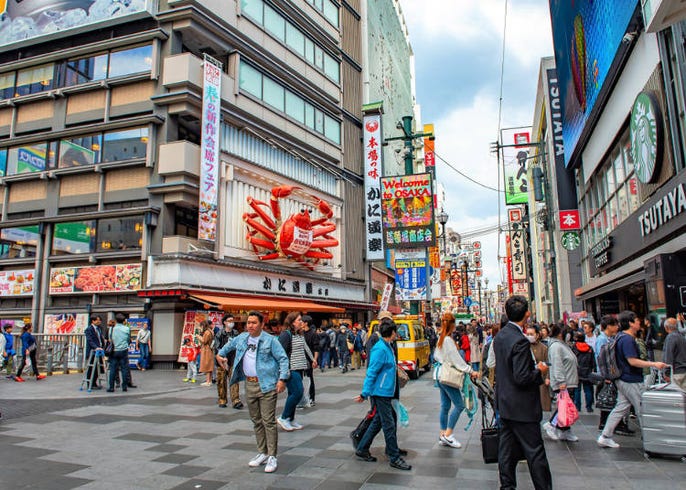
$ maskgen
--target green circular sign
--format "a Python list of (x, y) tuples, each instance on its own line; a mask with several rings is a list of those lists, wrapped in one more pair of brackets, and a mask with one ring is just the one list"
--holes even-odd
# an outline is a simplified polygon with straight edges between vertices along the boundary
[(579, 247), (581, 242), (580, 237), (578, 232), (566, 232), (562, 234), (561, 241), (563, 248), (569, 251), (573, 251)]
[(641, 92), (636, 98), (632, 107), (630, 126), (631, 152), (636, 174), (640, 181), (647, 184), (653, 182), (659, 174), (663, 151), (663, 130), (661, 113), (657, 100), (653, 94), (648, 92)]

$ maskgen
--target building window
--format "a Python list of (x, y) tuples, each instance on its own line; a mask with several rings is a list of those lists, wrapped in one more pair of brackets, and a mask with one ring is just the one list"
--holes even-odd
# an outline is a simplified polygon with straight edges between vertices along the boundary
[(294, 119), (299, 122), (303, 124), (305, 123), (305, 103), (302, 99), (291, 92), (286, 90), (286, 114)]
[(5, 99), (11, 98), (14, 96), (15, 78), (15, 73), (13, 72), (8, 73), (0, 74), (0, 100)]
[(326, 137), (337, 144), (340, 144), (340, 122), (334, 119), (329, 116), (325, 116), (325, 122), (324, 133)]
[(247, 15), (259, 24), (263, 24), (263, 0), (241, 0), (241, 10), (242, 14)]
[(92, 135), (61, 140), (59, 146), (59, 153), (58, 168), (64, 168), (91, 165), (100, 161), (101, 139), (101, 134)]
[(96, 234), (96, 220), (83, 221), (62, 223), (55, 223), (52, 244), (52, 254), (57, 255), (80, 254), (95, 252)]
[(6, 175), (7, 171), (7, 149), (0, 149), (0, 177), (4, 177)]
[(47, 153), (47, 143), (40, 143), (38, 144), (9, 148), (7, 155), (7, 175), (15, 175), (19, 174), (43, 171), (46, 169)]
[(285, 19), (269, 6), (265, 5), (264, 10), (264, 26), (268, 32), (282, 42), (285, 42), (285, 28), (286, 24)]
[(104, 79), (107, 77), (108, 59), (108, 54), (103, 54), (72, 60), (66, 62), (66, 73), (65, 86), (71, 86), (86, 83), (91, 81)]
[(36, 249), (40, 237), (39, 232), (39, 226), (30, 226), (14, 228), (7, 228), (0, 230), (0, 259), (35, 257), (36, 253)]
[(104, 134), (104, 139), (102, 158), (102, 162), (108, 162), (126, 160), (138, 158), (145, 158), (147, 153), (148, 131), (147, 127), (108, 132)]
[(240, 74), (239, 85), (241, 90), (244, 90), (249, 93), (262, 100), (262, 74), (251, 66), (245, 63), (240, 63)]
[(139, 250), (142, 248), (143, 220), (142, 215), (137, 217), (130, 217), (106, 219), (100, 219), (97, 223), (97, 242), (96, 251), (101, 252), (123, 250)]
[(145, 72), (151, 70), (152, 66), (152, 45), (147, 45), (134, 48), (117, 51), (113, 51), (110, 55), (110, 59), (108, 76), (109, 78)]
[(174, 235), (185, 236), (197, 238), (198, 234), (198, 209), (191, 209), (179, 207), (176, 207), (174, 213)]
[(285, 112), (284, 102), (285, 104), (285, 89), (277, 83), (269, 78), (265, 77), (263, 80), (263, 100), (265, 102), (281, 112)]
[(14, 96), (22, 96), (41, 92), (53, 88), (52, 84), (54, 75), (54, 64), (51, 63), (18, 71), (15, 93)]

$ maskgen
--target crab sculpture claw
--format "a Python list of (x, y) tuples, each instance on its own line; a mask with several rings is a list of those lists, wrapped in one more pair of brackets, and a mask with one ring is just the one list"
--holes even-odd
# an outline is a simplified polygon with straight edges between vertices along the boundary
[(279, 202), (279, 198), (284, 198), (290, 196), (295, 189), (299, 189), (299, 187), (287, 185), (283, 185), (272, 188), (270, 202), (271, 207), (274, 218), (276, 218), (277, 223), (281, 223), (281, 212)]

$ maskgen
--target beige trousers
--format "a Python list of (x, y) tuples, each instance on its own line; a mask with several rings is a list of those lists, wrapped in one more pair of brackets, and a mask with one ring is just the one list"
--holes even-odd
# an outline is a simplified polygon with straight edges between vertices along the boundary
[(258, 452), (272, 456), (277, 456), (278, 435), (276, 421), (276, 412), (277, 394), (276, 389), (266, 393), (262, 393), (258, 382), (254, 382), (246, 381), (246, 400), (250, 416), (253, 423)]

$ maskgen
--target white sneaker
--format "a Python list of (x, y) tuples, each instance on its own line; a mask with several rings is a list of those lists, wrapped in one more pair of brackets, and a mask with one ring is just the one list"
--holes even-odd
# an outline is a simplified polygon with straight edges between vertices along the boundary
[(293, 430), (299, 430), (303, 429), (303, 426), (300, 424), (294, 421), (291, 421), (290, 424)]
[(294, 430), (294, 428), (291, 424), (290, 421), (284, 419), (280, 417), (279, 416), (276, 420), (279, 425), (284, 431), (288, 431), (289, 432)]
[(275, 472), (278, 466), (277, 459), (275, 456), (269, 456), (267, 460), (266, 466), (264, 471), (266, 472), (264, 473), (270, 473)]
[(564, 440), (572, 442), (578, 442), (578, 437), (572, 433), (571, 429), (566, 431), (557, 430), (557, 433), (559, 440)]
[(555, 427), (552, 426), (550, 422), (546, 422), (543, 426), (543, 428), (546, 434), (551, 440), (555, 440), (555, 441), (559, 440), (558, 432)]
[(619, 444), (615, 442), (612, 438), (608, 438), (604, 436), (602, 434), (598, 437), (597, 442), (597, 443), (600, 447), (615, 448), (619, 448), (620, 446)]
[(454, 448), (458, 448), (458, 449), (462, 447), (460, 442), (455, 439), (452, 435), (448, 436), (441, 436), (441, 440), (444, 444), (445, 445)]
[(259, 453), (253, 458), (252, 458), (248, 464), (251, 467), (258, 467), (261, 465), (266, 463), (268, 459), (268, 455), (263, 453)]

